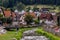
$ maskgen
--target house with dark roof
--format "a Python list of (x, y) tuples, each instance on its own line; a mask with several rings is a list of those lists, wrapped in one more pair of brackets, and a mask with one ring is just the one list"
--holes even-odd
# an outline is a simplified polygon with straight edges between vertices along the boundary
[[(40, 16), (41, 24), (43, 22), (47, 22), (47, 25), (49, 22), (53, 21), (53, 24), (56, 25), (57, 25), (56, 20), (57, 22), (57, 16), (51, 12), (45, 13), (46, 12), (42, 12)], [(49, 24), (50, 25), (52, 23)]]

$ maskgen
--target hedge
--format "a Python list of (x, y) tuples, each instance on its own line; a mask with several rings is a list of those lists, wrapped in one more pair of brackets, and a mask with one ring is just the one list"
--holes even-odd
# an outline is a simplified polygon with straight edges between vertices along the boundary
[(36, 32), (41, 35), (45, 36), (51, 40), (60, 40), (60, 37), (58, 37), (51, 33), (49, 33), (45, 31), (41, 28), (42, 29), (37, 29), (37, 31)]

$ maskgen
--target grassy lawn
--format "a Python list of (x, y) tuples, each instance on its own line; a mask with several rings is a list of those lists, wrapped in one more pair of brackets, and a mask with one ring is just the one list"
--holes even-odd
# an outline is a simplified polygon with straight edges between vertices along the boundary
[[(8, 31), (6, 34), (0, 35), (0, 40), (12, 40), (14, 38), (18, 39), (16, 40), (20, 40), (20, 39), (22, 36), (24, 31), (32, 29), (33, 28), (21, 28), (21, 30), (20, 28), (18, 32), (14, 31)], [(51, 40), (60, 40), (60, 37), (58, 37), (54, 35), (43, 30), (42, 28), (38, 27), (37, 31), (36, 32), (41, 35), (43, 35), (47, 37)]]
[(22, 34), (24, 31), (32, 29), (33, 28), (21, 28), (21, 30), (20, 28), (18, 32), (14, 31), (8, 31), (6, 34), (0, 35), (0, 40), (12, 40), (14, 38), (18, 39), (16, 40), (20, 40), (20, 39), (22, 36)]
[(38, 28), (36, 32), (41, 35), (45, 36), (51, 40), (60, 40), (60, 37), (53, 35), (55, 34), (49, 33), (43, 30), (43, 28)]
[(13, 37), (14, 39), (14, 37), (16, 34), (16, 32), (9, 32), (9, 30), (6, 34), (0, 35), (0, 40), (11, 40)]

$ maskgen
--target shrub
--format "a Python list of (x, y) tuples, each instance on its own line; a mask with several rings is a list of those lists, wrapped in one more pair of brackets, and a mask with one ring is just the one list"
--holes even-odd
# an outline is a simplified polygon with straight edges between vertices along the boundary
[(21, 28), (18, 32), (15, 37), (17, 40), (20, 40), (23, 36), (23, 32), (29, 30), (33, 29), (31, 28)]
[(1, 19), (2, 23), (6, 23), (7, 21), (7, 19), (5, 18), (3, 18)]
[(31, 24), (33, 21), (33, 15), (32, 17), (29, 13), (25, 16), (24, 20), (28, 23), (26, 24)]

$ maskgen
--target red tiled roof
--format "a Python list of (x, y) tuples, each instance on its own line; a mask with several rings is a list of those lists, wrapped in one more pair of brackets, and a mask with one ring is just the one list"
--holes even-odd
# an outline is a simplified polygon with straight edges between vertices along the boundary
[(51, 18), (51, 21), (53, 17), (52, 14), (48, 13), (47, 14), (43, 13), (40, 15), (40, 19), (45, 19), (43, 18), (50, 20)]
[(42, 19), (46, 17), (46, 14), (42, 13), (40, 16), (40, 19)]
[(7, 10), (8, 11), (4, 11), (4, 16), (6, 17), (10, 17), (11, 15), (11, 11)]
[(8, 10), (6, 11), (4, 11), (4, 16), (7, 17), (14, 17), (12, 18), (16, 17), (15, 13)]

